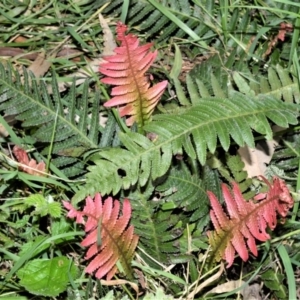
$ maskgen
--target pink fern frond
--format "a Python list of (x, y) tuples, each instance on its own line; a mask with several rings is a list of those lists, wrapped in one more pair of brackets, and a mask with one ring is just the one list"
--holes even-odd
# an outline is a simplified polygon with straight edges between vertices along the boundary
[[(131, 277), (131, 268), (130, 264), (136, 247), (138, 242), (138, 236), (134, 234), (134, 228), (129, 223), (131, 216), (131, 207), (130, 202), (127, 198), (123, 202), (122, 214), (120, 216), (120, 202), (109, 197), (104, 201), (98, 192), (93, 199), (89, 195), (86, 199), (86, 203), (82, 212), (78, 211), (69, 203), (64, 201), (64, 205), (68, 211), (68, 217), (72, 218), (76, 218), (76, 222), (85, 224), (85, 230), (87, 234), (80, 244), (85, 247), (89, 247), (87, 252), (85, 258), (90, 261), (85, 271), (90, 274), (95, 273), (96, 278), (101, 278), (106, 276), (107, 280), (111, 279), (117, 271), (116, 262), (120, 261), (127, 276)], [(87, 220), (84, 222), (83, 217)]]
[(226, 206), (227, 214), (224, 211), (221, 205), (214, 194), (209, 191), (207, 192), (212, 208), (210, 212), (211, 219), (216, 230), (208, 233), (209, 242), (213, 250), (216, 260), (225, 259), (228, 263), (227, 267), (231, 267), (236, 252), (245, 261), (249, 259), (248, 248), (255, 257), (258, 253), (256, 244), (256, 240), (263, 241), (270, 239), (270, 235), (266, 232), (267, 228), (274, 229), (277, 224), (277, 215), (284, 218), (294, 203), (289, 191), (284, 181), (275, 177), (272, 184), (263, 178), (269, 187), (269, 192), (259, 194), (251, 201), (246, 201), (243, 197), (237, 183), (233, 183), (231, 192), (226, 184), (222, 184), (222, 191)]
[(105, 56), (104, 58), (106, 62), (101, 63), (99, 70), (103, 75), (108, 76), (100, 80), (104, 83), (116, 86), (112, 90), (111, 94), (112, 98), (103, 105), (107, 107), (117, 107), (121, 116), (127, 116), (126, 124), (130, 126), (136, 121), (139, 128), (149, 121), (150, 117), (165, 89), (169, 81), (165, 80), (151, 87), (146, 73), (153, 63), (157, 55), (157, 51), (151, 52), (152, 42), (144, 45), (139, 45), (139, 39), (133, 34), (126, 34), (127, 26), (118, 21), (117, 28), (117, 39), (120, 43), (120, 46), (115, 48), (115, 55)]

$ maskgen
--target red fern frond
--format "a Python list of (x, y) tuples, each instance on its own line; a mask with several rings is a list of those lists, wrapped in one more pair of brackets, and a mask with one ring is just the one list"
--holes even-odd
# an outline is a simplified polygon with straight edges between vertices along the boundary
[(15, 145), (12, 151), (18, 162), (23, 164), (19, 166), (19, 169), (29, 174), (37, 176), (46, 176), (45, 171), (46, 173), (46, 167), (44, 162), (40, 162), (38, 163), (33, 159), (29, 159), (27, 152), (22, 148), (16, 145)]
[(99, 71), (107, 76), (101, 80), (103, 83), (115, 85), (111, 93), (112, 98), (103, 105), (107, 107), (119, 106), (119, 112), (121, 117), (126, 116), (130, 116), (126, 122), (129, 126), (136, 122), (140, 128), (149, 120), (152, 113), (167, 85), (168, 81), (163, 81), (151, 87), (148, 77), (145, 74), (154, 61), (157, 55), (157, 51), (151, 52), (150, 50), (152, 43), (140, 46), (138, 38), (132, 34), (125, 35), (127, 26), (118, 21), (117, 28), (117, 39), (120, 43), (120, 46), (115, 48), (115, 55), (103, 57), (107, 62), (101, 63)]
[(86, 272), (92, 274), (95, 272), (95, 276), (100, 279), (106, 275), (107, 280), (111, 279), (117, 271), (116, 262), (120, 261), (126, 275), (131, 278), (132, 271), (130, 265), (136, 247), (138, 242), (138, 236), (134, 234), (134, 230), (133, 226), (128, 226), (131, 216), (131, 206), (129, 200), (125, 199), (123, 203), (122, 213), (119, 217), (120, 207), (120, 202), (109, 197), (102, 203), (101, 195), (98, 192), (93, 200), (90, 196), (86, 198), (86, 204), (83, 211), (78, 211), (68, 202), (64, 201), (63, 204), (68, 211), (68, 217), (75, 218), (77, 223), (85, 224), (85, 231), (88, 233), (81, 243), (82, 246), (89, 247), (85, 258), (88, 260), (92, 259), (86, 269)]
[(231, 193), (226, 184), (222, 184), (222, 191), (226, 206), (228, 215), (224, 213), (221, 205), (215, 195), (209, 191), (207, 192), (212, 208), (210, 212), (211, 219), (216, 230), (208, 233), (209, 242), (212, 247), (214, 254), (216, 260), (225, 259), (228, 263), (227, 267), (231, 267), (236, 252), (245, 261), (249, 259), (247, 245), (253, 255), (257, 257), (256, 239), (263, 242), (271, 238), (265, 229), (269, 228), (272, 230), (276, 227), (278, 215), (284, 218), (287, 214), (288, 210), (293, 206), (294, 202), (284, 181), (275, 177), (272, 186), (267, 180), (263, 178), (269, 187), (269, 192), (259, 194), (251, 201), (246, 201), (243, 197), (237, 183), (234, 182)]

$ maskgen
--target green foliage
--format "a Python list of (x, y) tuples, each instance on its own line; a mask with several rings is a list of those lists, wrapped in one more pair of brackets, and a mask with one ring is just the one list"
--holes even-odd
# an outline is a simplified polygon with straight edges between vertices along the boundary
[(54, 202), (51, 196), (48, 196), (46, 200), (42, 195), (38, 194), (34, 194), (36, 195), (31, 195), (27, 198), (25, 200), (25, 204), (30, 207), (30, 206), (34, 206), (35, 210), (34, 210), (33, 214), (37, 214), (43, 217), (47, 215), (48, 214), (53, 217), (55, 218), (56, 217), (57, 218), (61, 216), (61, 204), (57, 202)]
[(276, 150), (273, 157), (273, 161), (269, 168), (269, 172), (274, 174), (280, 174), (287, 177), (287, 179), (295, 180), (297, 174), (297, 170), (299, 162), (300, 152), (299, 153), (300, 145), (300, 136), (298, 132), (287, 136), (285, 140), (282, 143)]
[[(72, 86), (69, 93), (62, 97), (58, 89), (55, 72), (53, 73), (51, 89), (53, 94), (49, 93), (46, 84), (42, 81), (38, 83), (35, 77), (23, 70), (24, 78), (9, 65), (5, 66), (0, 64), (0, 111), (8, 115), (16, 115), (16, 119), (22, 121), (22, 126), (26, 128), (32, 128), (31, 135), (35, 141), (47, 145), (53, 142), (53, 154), (60, 155), (59, 159), (54, 161), (55, 165), (65, 172), (66, 176), (70, 177), (78, 175), (83, 172), (83, 164), (79, 156), (85, 151), (91, 148), (97, 148), (99, 141), (99, 113), (98, 113), (100, 97), (100, 93), (95, 93), (92, 105), (89, 105), (88, 96), (88, 81), (84, 85), (81, 97), (76, 97), (75, 85)], [(41, 154), (48, 154), (49, 148), (47, 146)]]
[(142, 135), (135, 133), (120, 134), (120, 139), (125, 148), (113, 148), (101, 151), (93, 158), (95, 166), (90, 166), (85, 187), (77, 193), (73, 199), (75, 203), (81, 200), (89, 194), (93, 195), (100, 189), (103, 194), (118, 193), (121, 188), (127, 189), (138, 183), (143, 187), (149, 179), (155, 180), (166, 174), (171, 164), (172, 155), (185, 153), (192, 159), (198, 159), (202, 165), (206, 162), (207, 151), (214, 153), (216, 149), (218, 139), (225, 152), (230, 148), (230, 137), (240, 146), (247, 145), (254, 147), (253, 129), (271, 139), (272, 131), (267, 119), (268, 118), (276, 124), (283, 127), (287, 127), (291, 124), (297, 124), (297, 106), (279, 101), (270, 96), (252, 98), (236, 92), (230, 100), (217, 98), (203, 99), (200, 103), (187, 110), (179, 115), (164, 114), (155, 116), (154, 121), (144, 127), (145, 130), (158, 136), (156, 141), (152, 142)]
[[(181, 235), (182, 231), (181, 229), (176, 227), (176, 224), (180, 221), (179, 215), (172, 214), (172, 211), (164, 211), (160, 209), (160, 201), (157, 202), (149, 200), (153, 187), (150, 187), (140, 192), (131, 193), (129, 196), (131, 200), (133, 210), (131, 223), (134, 225), (136, 234), (140, 237), (141, 246), (148, 255), (141, 254), (146, 261), (151, 265), (157, 266), (155, 262), (156, 261), (163, 263), (171, 263), (173, 259), (182, 253), (177, 242), (177, 238)], [(153, 259), (149, 259), (150, 256)]]
[(77, 277), (78, 269), (67, 257), (62, 256), (60, 257), (56, 257), (52, 259), (36, 259), (29, 262), (22, 268), (17, 272), (17, 275), (20, 280), (20, 285), (24, 287), (28, 291), (35, 295), (40, 295), (45, 296), (54, 297), (58, 296), (61, 292), (65, 291), (69, 280), (69, 276), (73, 277), (74, 280)]
[(251, 185), (253, 184), (252, 180), (248, 176), (247, 172), (243, 170), (244, 166), (240, 156), (236, 155), (232, 155), (232, 156), (227, 154), (225, 160), (224, 164), (219, 160), (213, 157), (209, 163), (213, 167), (217, 169), (220, 173), (220, 175), (230, 183), (237, 182), (244, 197), (247, 199), (253, 198), (255, 194), (255, 190), (251, 189)]
[(287, 299), (287, 289), (283, 281), (285, 277), (285, 276), (277, 271), (276, 273), (273, 269), (269, 269), (261, 275), (261, 276), (264, 281), (264, 283), (268, 289), (270, 289), (278, 299)]
[[(160, 196), (164, 198), (165, 202), (162, 206), (162, 210), (168, 210), (178, 208), (184, 209), (185, 212), (190, 214), (189, 219), (191, 223), (207, 216), (209, 208), (209, 203), (208, 198), (206, 194), (206, 188), (204, 184), (197, 174), (191, 174), (187, 166), (183, 162), (178, 168), (174, 167), (171, 169), (165, 182), (157, 187), (156, 191), (160, 192)], [(206, 222), (208, 221), (206, 218)]]
[[(221, 98), (224, 97), (231, 97), (233, 91), (237, 90), (243, 94), (253, 97), (260, 95), (272, 96), (277, 99), (292, 103), (294, 102), (299, 103), (300, 93), (298, 87), (297, 78), (287, 69), (285, 69), (279, 65), (269, 67), (265, 70), (261, 71), (257, 70), (254, 72), (244, 66), (240, 69), (236, 64), (230, 65), (235, 71), (231, 72), (227, 71), (225, 67), (220, 67), (223, 63), (219, 55), (215, 55), (200, 65), (195, 67), (192, 71), (187, 74), (186, 79), (186, 87), (190, 100), (193, 105), (199, 104), (203, 98), (213, 96)], [(228, 68), (230, 63), (229, 58), (225, 62)]]
[[(236, 182), (245, 199), (251, 198), (256, 191), (256, 179), (249, 179), (237, 152), (238, 147), (245, 144), (254, 147), (257, 139), (273, 138), (272, 126), (276, 124), (288, 129), (277, 134), (280, 143), (266, 172), (266, 176), (278, 175), (288, 181), (294, 191), (300, 191), (299, 168), (299, 57), (299, 4), (294, 1), (271, 1), (257, 2), (256, 8), (250, 7), (246, 1), (172, 0), (88, 1), (60, 1), (32, 2), (5, 1), (0, 9), (1, 32), (0, 99), (0, 138), (1, 148), (0, 189), (1, 199), (0, 214), (1, 298), (9, 294), (19, 298), (23, 297), (86, 299), (97, 297), (107, 299), (134, 299), (135, 292), (130, 285), (109, 287), (86, 275), (77, 278), (78, 271), (68, 259), (72, 256), (80, 271), (84, 270), (84, 253), (79, 241), (86, 234), (62, 216), (60, 201), (72, 198), (73, 204), (81, 205), (80, 201), (89, 194), (115, 194), (120, 199), (128, 198), (133, 208), (131, 222), (139, 239), (138, 250), (133, 262), (135, 276), (131, 284), (145, 283), (141, 299), (186, 298), (201, 287), (193, 299), (204, 298), (203, 292), (215, 274), (213, 286), (233, 278), (242, 271), (236, 263), (234, 272), (229, 271), (221, 276), (208, 266), (207, 257), (210, 253), (207, 234), (210, 229), (206, 190), (212, 191), (222, 203), (221, 182)], [(150, 71), (152, 84), (168, 79), (169, 84), (154, 114), (153, 121), (143, 128), (147, 134), (136, 133), (137, 127), (128, 128), (114, 109), (106, 109), (103, 103), (109, 98), (110, 88), (101, 84), (101, 75), (89, 71), (91, 66), (95, 69), (107, 38), (98, 20), (100, 11), (113, 33), (120, 15), (130, 29), (143, 42), (154, 42), (153, 48), (158, 50), (158, 58)], [(292, 215), (286, 217), (286, 225), (280, 224), (272, 236), (287, 246), (286, 237), (290, 239), (289, 252), (283, 255), (270, 250), (275, 246), (274, 242), (260, 246), (256, 263), (253, 259), (244, 264), (250, 274), (271, 291), (273, 297), (288, 299), (298, 273), (293, 269), (298, 260), (290, 255), (298, 252), (299, 223), (297, 219), (299, 204), (296, 200)], [(14, 144), (21, 146), (37, 161), (43, 160), (49, 169), (49, 177), (37, 178), (19, 171), (10, 150)], [(30, 65), (29, 55), (41, 52), (41, 47), (45, 49), (46, 61), (51, 63), (52, 70), (37, 78), (18, 67)], [(19, 53), (7, 63), (5, 51)], [(79, 84), (87, 72), (94, 78)], [(292, 30), (280, 31), (282, 24), (290, 24)], [(71, 83), (67, 89), (60, 90), (62, 82)], [(118, 273), (118, 280), (125, 277), (123, 273)], [(273, 265), (266, 267), (271, 259)], [(164, 293), (158, 286), (164, 286)], [(50, 284), (45, 283), (49, 276)]]
[[(160, 11), (149, 1), (139, 1), (135, 0), (130, 2), (130, 9), (127, 18), (127, 23), (133, 26), (138, 24), (144, 32), (145, 30), (149, 36), (160, 35), (158, 41), (164, 40), (168, 38), (172, 35), (179, 37), (182, 37), (186, 35), (185, 31), (177, 27), (175, 23), (170, 21), (170, 20), (164, 13)], [(170, 12), (177, 17), (180, 21), (185, 22), (190, 29), (195, 31), (195, 35), (199, 33), (204, 26), (201, 27), (201, 21), (200, 17), (204, 10), (200, 11), (199, 7), (190, 3), (180, 0), (173, 1), (170, 1)], [(122, 6), (122, 1), (117, 0), (108, 5), (104, 12), (105, 14), (110, 13), (113, 9), (115, 14), (120, 14)], [(106, 2), (103, 1), (99, 1), (102, 5)], [(163, 32), (160, 31), (164, 28)]]
[[(193, 1), (171, 0), (163, 1), (162, 6), (158, 0), (135, 0), (130, 2), (130, 6), (127, 18), (127, 23), (133, 27), (137, 26), (141, 31), (146, 33), (151, 39), (155, 38), (158, 42), (165, 43), (171, 38), (182, 39), (191, 39), (196, 40), (195, 45), (200, 45), (202, 49), (189, 45), (185, 51), (191, 55), (200, 53), (203, 48), (207, 51), (211, 50), (205, 40), (214, 40), (213, 44), (215, 48), (226, 45), (229, 50), (234, 49), (235, 54), (241, 56), (241, 53), (245, 53), (244, 50), (252, 36), (243, 34), (245, 31), (256, 32), (257, 28), (256, 20), (252, 17), (249, 11), (243, 13), (241, 18), (242, 9), (238, 8), (230, 8), (231, 18), (229, 23), (224, 29), (224, 13), (215, 2), (209, 1)], [(123, 1), (116, 0), (110, 3), (104, 11), (104, 15), (112, 13), (120, 15)], [(222, 32), (226, 32), (226, 38), (220, 34)], [(102, 0), (100, 3), (102, 5), (106, 2)]]
[(233, 72), (233, 80), (236, 85), (241, 92), (247, 95), (256, 95), (258, 94), (271, 95), (280, 100), (282, 99), (286, 102), (294, 103), (293, 102), (299, 103), (300, 94), (297, 81), (297, 78), (292, 75), (288, 70), (283, 68), (279, 64), (274, 67), (272, 66), (267, 69), (267, 76), (259, 76), (258, 80), (252, 76), (247, 74), (244, 78), (239, 72)]

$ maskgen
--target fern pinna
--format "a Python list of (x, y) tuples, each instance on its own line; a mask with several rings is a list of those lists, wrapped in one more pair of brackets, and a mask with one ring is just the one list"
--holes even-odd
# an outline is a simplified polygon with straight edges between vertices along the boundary
[(237, 183), (233, 182), (232, 193), (226, 184), (222, 184), (222, 191), (229, 217), (224, 212), (221, 205), (215, 195), (209, 191), (207, 193), (209, 197), (212, 208), (210, 212), (211, 219), (216, 230), (208, 233), (209, 242), (213, 250), (215, 259), (218, 261), (223, 258), (227, 261), (229, 267), (233, 264), (235, 252), (246, 262), (249, 257), (246, 244), (254, 256), (258, 255), (255, 239), (262, 241), (270, 240), (270, 236), (266, 231), (268, 226), (272, 231), (277, 223), (277, 214), (282, 217), (286, 216), (289, 209), (293, 206), (294, 202), (284, 181), (275, 177), (272, 184), (263, 178), (269, 188), (268, 193), (261, 193), (254, 197), (254, 201), (245, 201)]
[(118, 21), (117, 26), (117, 40), (122, 44), (114, 49), (115, 55), (107, 56), (103, 57), (107, 62), (101, 63), (99, 71), (107, 76), (101, 80), (103, 83), (115, 85), (111, 92), (112, 98), (103, 105), (109, 107), (118, 106), (121, 117), (126, 116), (130, 116), (126, 122), (130, 127), (135, 121), (140, 128), (149, 120), (152, 113), (168, 83), (167, 79), (151, 87), (148, 77), (145, 74), (157, 56), (157, 51), (151, 52), (147, 51), (152, 47), (152, 42), (139, 47), (139, 39), (133, 34), (125, 35), (127, 26)]
[[(138, 236), (134, 234), (134, 226), (128, 226), (132, 211), (129, 200), (125, 199), (123, 203), (122, 216), (119, 216), (120, 206), (120, 202), (109, 197), (102, 204), (102, 197), (98, 192), (93, 200), (89, 195), (86, 199), (86, 203), (83, 211), (78, 211), (68, 202), (64, 201), (63, 204), (68, 211), (68, 217), (75, 218), (77, 223), (85, 224), (85, 230), (88, 234), (81, 243), (82, 246), (89, 247), (86, 256), (87, 261), (92, 259), (85, 271), (91, 274), (96, 270), (95, 276), (100, 279), (106, 275), (107, 280), (111, 279), (117, 271), (117, 267), (116, 262), (120, 262), (127, 276), (132, 277), (132, 273), (130, 264), (136, 247), (138, 242)], [(83, 218), (87, 217), (86, 222)]]

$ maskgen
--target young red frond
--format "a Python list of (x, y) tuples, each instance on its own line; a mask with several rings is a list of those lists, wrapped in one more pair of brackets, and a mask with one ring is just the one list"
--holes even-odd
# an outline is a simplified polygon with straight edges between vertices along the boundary
[(140, 128), (150, 120), (151, 115), (164, 91), (169, 81), (165, 80), (151, 87), (146, 73), (155, 60), (157, 55), (157, 51), (151, 52), (150, 49), (153, 44), (150, 43), (140, 46), (138, 38), (132, 34), (126, 34), (127, 26), (118, 21), (117, 28), (117, 39), (120, 43), (120, 47), (116, 47), (114, 51), (117, 54), (104, 57), (105, 61), (100, 65), (99, 72), (106, 76), (101, 81), (106, 84), (110, 84), (116, 86), (112, 90), (111, 94), (112, 98), (103, 105), (107, 107), (118, 107), (120, 116), (128, 116), (126, 122), (129, 126), (136, 122)]
[(64, 207), (68, 210), (68, 212), (67, 217), (72, 218), (76, 218), (76, 223), (80, 224), (84, 224), (85, 223), (83, 217), (83, 213), (78, 211), (74, 208), (70, 202), (64, 201), (63, 202)]
[(76, 223), (84, 223), (83, 216), (86, 220), (85, 225), (86, 236), (81, 243), (82, 246), (89, 248), (86, 254), (86, 260), (91, 260), (85, 271), (91, 274), (95, 272), (95, 276), (100, 279), (106, 275), (107, 280), (111, 279), (117, 271), (116, 264), (119, 260), (127, 276), (131, 277), (132, 271), (130, 265), (133, 256), (138, 242), (138, 236), (134, 234), (134, 227), (128, 225), (131, 217), (131, 207), (129, 199), (125, 199), (123, 203), (122, 213), (120, 216), (120, 202), (109, 197), (103, 202), (100, 194), (98, 192), (93, 200), (89, 195), (86, 199), (86, 203), (82, 212), (78, 211), (68, 202), (63, 202), (66, 209), (69, 210), (68, 215), (71, 218), (76, 217)]
[(37, 176), (46, 176), (45, 171), (46, 173), (46, 167), (44, 162), (42, 161), (38, 163), (33, 159), (29, 159), (27, 152), (22, 148), (16, 145), (15, 145), (12, 151), (18, 162), (22, 164), (19, 168), (21, 170), (29, 174)]
[(267, 241), (270, 237), (266, 230), (269, 228), (273, 230), (277, 223), (277, 215), (284, 218), (287, 214), (289, 209), (293, 206), (294, 202), (284, 181), (275, 177), (272, 184), (263, 178), (269, 187), (269, 192), (258, 194), (252, 201), (246, 201), (243, 197), (237, 183), (233, 183), (231, 192), (226, 184), (222, 184), (222, 191), (226, 206), (227, 214), (223, 211), (222, 207), (214, 194), (209, 191), (207, 193), (211, 203), (212, 208), (210, 212), (211, 219), (216, 230), (208, 233), (209, 242), (213, 250), (214, 254), (216, 260), (225, 259), (228, 263), (227, 267), (231, 267), (236, 252), (246, 262), (249, 257), (247, 247), (254, 256), (258, 255), (255, 239), (262, 241)]

